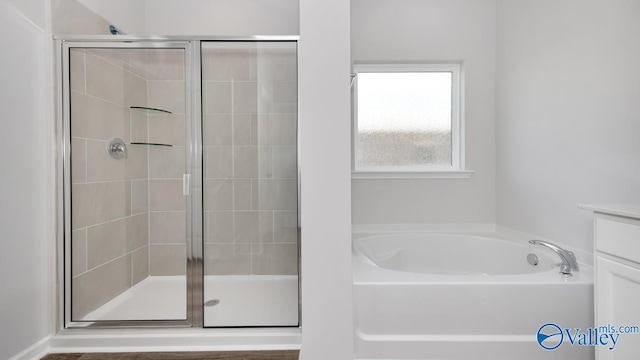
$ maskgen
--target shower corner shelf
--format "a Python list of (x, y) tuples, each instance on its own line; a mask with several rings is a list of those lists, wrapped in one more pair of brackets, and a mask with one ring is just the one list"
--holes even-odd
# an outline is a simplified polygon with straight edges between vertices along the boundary
[(172, 112), (171, 111), (157, 108), (153, 108), (144, 106), (130, 106), (130, 109), (146, 112), (148, 114), (172, 114)]
[(159, 143), (141, 142), (130, 142), (131, 145), (143, 145), (156, 146), (171, 147), (174, 145), (169, 144)]

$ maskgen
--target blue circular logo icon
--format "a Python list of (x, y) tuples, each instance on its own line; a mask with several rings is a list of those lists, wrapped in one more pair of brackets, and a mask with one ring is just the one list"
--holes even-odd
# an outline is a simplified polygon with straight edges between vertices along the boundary
[(543, 349), (548, 350), (555, 350), (562, 344), (564, 336), (560, 327), (554, 323), (546, 323), (539, 328), (537, 332), (537, 342)]

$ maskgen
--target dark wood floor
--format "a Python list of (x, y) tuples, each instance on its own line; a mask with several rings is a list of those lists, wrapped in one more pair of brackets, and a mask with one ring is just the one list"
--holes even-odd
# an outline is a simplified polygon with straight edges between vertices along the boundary
[(214, 352), (152, 352), (130, 353), (80, 353), (50, 354), (45, 356), (42, 360), (168, 360), (172, 359), (181, 360), (297, 360), (299, 356), (299, 351), (293, 350), (291, 351), (236, 351)]

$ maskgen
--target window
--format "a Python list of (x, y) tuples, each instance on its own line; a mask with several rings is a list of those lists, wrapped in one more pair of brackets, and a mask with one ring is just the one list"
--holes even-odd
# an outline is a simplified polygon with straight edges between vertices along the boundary
[(354, 120), (353, 163), (354, 177), (383, 177), (388, 176), (403, 177), (408, 174), (422, 174), (427, 176), (468, 177), (470, 173), (463, 171), (461, 144), (460, 93), (460, 64), (452, 64), (396, 65), (356, 65), (354, 69), (356, 74), (356, 84), (354, 90)]

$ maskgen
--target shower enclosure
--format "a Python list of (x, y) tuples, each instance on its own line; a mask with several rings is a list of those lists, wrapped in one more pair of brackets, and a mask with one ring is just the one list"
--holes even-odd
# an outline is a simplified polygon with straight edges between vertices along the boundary
[(297, 75), (296, 40), (291, 38), (216, 40), (152, 40), (113, 36), (89, 41), (59, 40), (61, 70), (59, 74), (60, 102), (60, 243), (61, 319), (65, 327), (156, 326), (226, 327), (297, 326), (299, 322), (298, 295), (299, 242), (298, 219)]

